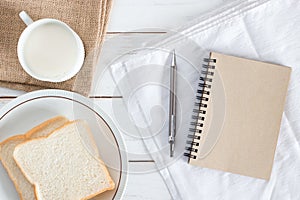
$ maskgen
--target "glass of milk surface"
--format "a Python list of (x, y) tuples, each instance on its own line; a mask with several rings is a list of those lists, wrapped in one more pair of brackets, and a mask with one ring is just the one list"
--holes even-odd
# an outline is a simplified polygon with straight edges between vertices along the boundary
[(17, 49), (18, 58), (21, 65), (26, 72), (34, 78), (42, 81), (55, 82), (63, 82), (75, 76), (80, 70), (83, 64), (85, 55), (83, 43), (79, 36), (66, 24), (64, 22), (54, 19), (46, 18), (35, 21), (34, 22), (24, 10), (19, 15), (23, 21), (27, 26), (19, 38)]

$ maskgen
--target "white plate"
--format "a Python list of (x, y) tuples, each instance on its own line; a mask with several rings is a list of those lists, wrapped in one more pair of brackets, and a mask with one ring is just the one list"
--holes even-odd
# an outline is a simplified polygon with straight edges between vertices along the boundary
[[(0, 142), (11, 136), (24, 133), (40, 123), (58, 115), (62, 115), (71, 120), (78, 119), (85, 120), (89, 125), (92, 131), (95, 140), (98, 147), (101, 158), (105, 163), (116, 185), (115, 190), (109, 191), (95, 197), (101, 197), (101, 199), (120, 199), (124, 191), (127, 178), (127, 159), (126, 152), (122, 137), (108, 116), (96, 105), (89, 99), (78, 94), (61, 90), (42, 90), (39, 91), (28, 93), (13, 100), (4, 106), (0, 112)], [(0, 199), (8, 199), (12, 200), (19, 199), (17, 192), (7, 173), (0, 163)]]

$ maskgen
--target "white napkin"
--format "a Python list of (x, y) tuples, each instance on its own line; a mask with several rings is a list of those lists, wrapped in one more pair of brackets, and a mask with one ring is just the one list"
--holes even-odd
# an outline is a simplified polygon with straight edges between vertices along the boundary
[[(235, 2), (215, 12), (194, 21), (193, 24), (167, 39), (152, 48), (138, 51), (111, 65), (111, 73), (122, 95), (131, 118), (156, 164), (169, 189), (170, 193), (174, 199), (289, 199), (300, 199), (300, 102), (300, 2), (296, 0), (251, 0)], [(182, 156), (192, 114), (193, 106), (202, 60), (207, 54), (208, 50), (293, 67), (285, 110), (283, 116), (271, 179), (267, 181), (209, 169), (188, 165), (186, 159)], [(167, 143), (168, 132), (169, 70), (171, 60), (170, 51), (175, 47), (177, 54), (178, 77), (178, 129), (176, 140), (175, 159), (169, 159), (169, 147)]]

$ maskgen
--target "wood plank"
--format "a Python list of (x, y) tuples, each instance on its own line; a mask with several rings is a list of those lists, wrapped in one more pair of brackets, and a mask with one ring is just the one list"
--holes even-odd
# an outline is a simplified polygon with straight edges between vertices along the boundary
[(0, 99), (1, 97), (8, 98), (12, 98), (20, 95), (26, 93), (23, 91), (13, 90), (11, 89), (0, 87)]
[(7, 103), (13, 99), (15, 98), (0, 98), (0, 109)]
[(173, 30), (189, 22), (202, 14), (233, 0), (212, 0), (208, 1), (188, 0), (166, 0), (162, 1), (156, 0), (115, 0), (112, 9), (109, 22), (107, 32), (125, 32), (136, 31), (134, 32), (160, 31)]

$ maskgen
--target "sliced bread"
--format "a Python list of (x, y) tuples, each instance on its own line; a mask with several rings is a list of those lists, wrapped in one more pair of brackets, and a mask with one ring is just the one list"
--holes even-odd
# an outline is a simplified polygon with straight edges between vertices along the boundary
[(94, 156), (87, 148), (81, 135), (91, 135), (89, 128), (85, 122), (81, 120), (77, 120), (67, 124), (51, 133), (48, 137), (34, 139), (23, 143), (16, 146), (13, 155), (15, 161), (26, 177), (35, 187), (36, 196), (40, 200), (78, 200), (91, 198), (105, 191), (114, 189), (115, 185), (104, 163), (100, 160), (98, 156)]
[(15, 161), (13, 157), (13, 153), (16, 146), (22, 143), (27, 140), (34, 138), (43, 137), (48, 135), (56, 129), (62, 126), (69, 121), (66, 117), (59, 116), (48, 120), (37, 126), (29, 131), (25, 134), (11, 137), (0, 143), (0, 159), (3, 165), (14, 184), (19, 194), (21, 200), (36, 200), (35, 196), (34, 189), (33, 185), (28, 181), (20, 170)]

